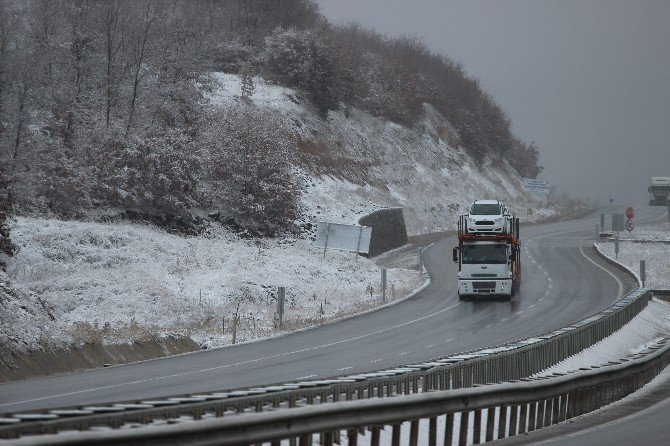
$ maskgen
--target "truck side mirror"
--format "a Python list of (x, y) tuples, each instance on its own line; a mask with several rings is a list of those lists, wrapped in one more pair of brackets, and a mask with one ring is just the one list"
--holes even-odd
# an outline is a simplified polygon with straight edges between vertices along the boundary
[(453, 252), (452, 253), (453, 257), (453, 261), (456, 263), (458, 263), (458, 247), (454, 247), (456, 248), (453, 248)]

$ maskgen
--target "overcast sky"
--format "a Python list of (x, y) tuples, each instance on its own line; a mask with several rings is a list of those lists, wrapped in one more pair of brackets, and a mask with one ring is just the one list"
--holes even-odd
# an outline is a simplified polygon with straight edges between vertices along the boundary
[(495, 98), (512, 120), (514, 133), (526, 141), (536, 140), (541, 152), (541, 162), (546, 168), (541, 176), (574, 196), (606, 200), (611, 197), (623, 204), (645, 203), (649, 176), (670, 176), (670, 1), (655, 0), (318, 0), (323, 14), (332, 22), (339, 24), (354, 21), (388, 35), (415, 35), (421, 37), (430, 48), (462, 63), (467, 72), (481, 81), (481, 85)]

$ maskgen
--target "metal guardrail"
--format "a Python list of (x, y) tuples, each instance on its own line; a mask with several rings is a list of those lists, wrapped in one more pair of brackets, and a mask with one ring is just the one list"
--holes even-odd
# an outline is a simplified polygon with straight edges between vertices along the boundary
[(120, 427), (126, 425), (166, 422), (185, 417), (196, 419), (260, 412), (282, 408), (294, 408), (304, 404), (310, 405), (401, 395), (409, 395), (438, 390), (455, 390), (484, 384), (518, 380), (533, 375), (592, 345), (613, 333), (639, 313), (647, 304), (652, 295), (646, 290), (635, 290), (605, 310), (566, 327), (541, 335), (495, 347), (435, 359), (427, 362), (370, 373), (351, 375), (333, 379), (280, 384), (257, 388), (193, 395), (184, 395), (165, 399), (132, 401), (101, 406), (69, 407), (58, 410), (0, 415), (0, 438), (15, 438), (23, 435), (56, 433), (65, 430), (86, 430), (96, 426)]
[[(432, 446), (438, 443), (438, 417), (444, 420), (440, 444), (451, 445), (455, 439), (458, 445), (468, 445), (468, 433), (471, 429), (474, 444), (526, 433), (590, 412), (630, 394), (651, 380), (670, 363), (670, 339), (665, 338), (643, 354), (604, 366), (551, 378), (528, 379), (524, 382), (497, 384), (464, 389), (428, 392), (400, 397), (340, 402), (331, 404), (221, 418), (160, 427), (108, 431), (104, 436), (94, 432), (65, 434), (48, 438), (39, 437), (39, 443), (45, 445), (129, 445), (133, 444), (154, 445), (196, 444), (201, 445), (250, 445), (268, 442), (273, 446), (285, 441), (302, 446), (312, 445), (316, 434), (320, 443), (327, 446), (337, 444), (357, 445), (359, 432), (370, 431), (370, 446), (379, 446), (382, 429), (390, 427), (391, 445), (399, 445), (403, 430), (409, 429), (409, 445), (418, 445), (421, 420), (427, 420), (427, 444)], [(35, 444), (28, 437), (17, 441), (16, 445)]]

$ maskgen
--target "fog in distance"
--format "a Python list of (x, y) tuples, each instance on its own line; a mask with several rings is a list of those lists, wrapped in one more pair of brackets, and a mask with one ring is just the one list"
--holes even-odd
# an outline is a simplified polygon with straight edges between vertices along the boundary
[(483, 88), (491, 94), (511, 118), (514, 132), (525, 141), (538, 143), (545, 171), (540, 175), (575, 197), (597, 199), (605, 204), (610, 197), (620, 204), (644, 204), (647, 199), (649, 176), (670, 176), (670, 2), (661, 0), (624, 1), (614, 0), (318, 0), (323, 14), (333, 23), (342, 24), (353, 21), (391, 36), (414, 35), (422, 38), (429, 48), (462, 63), (469, 75), (479, 79)]

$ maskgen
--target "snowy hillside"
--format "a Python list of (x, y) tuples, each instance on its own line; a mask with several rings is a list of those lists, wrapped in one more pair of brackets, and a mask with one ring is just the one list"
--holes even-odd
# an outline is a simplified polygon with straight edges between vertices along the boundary
[[(49, 341), (55, 344), (102, 339), (106, 342), (118, 342), (156, 334), (182, 333), (208, 345), (231, 343), (231, 319), (239, 307), (240, 323), (238, 341), (260, 338), (280, 332), (273, 329), (277, 286), (286, 286), (285, 328), (294, 329), (316, 324), (379, 304), (379, 270), (373, 262), (350, 253), (328, 252), (324, 259), (322, 251), (312, 247), (310, 241), (298, 239), (279, 239), (260, 242), (240, 239), (218, 226), (213, 226), (208, 236), (184, 237), (168, 234), (158, 228), (132, 223), (107, 224), (27, 218), (19, 218), (12, 224), (12, 235), (21, 251), (12, 259), (7, 272), (18, 295), (33, 297), (22, 301), (47, 302), (56, 322), (43, 320), (40, 327), (34, 327), (34, 319), (16, 317), (11, 322), (12, 331), (28, 343)], [(392, 270), (389, 274), (390, 297), (400, 298), (420, 286), (423, 280), (416, 271)]]
[[(228, 229), (212, 223), (206, 235), (183, 237), (143, 224), (80, 222), (20, 217), (11, 223), (12, 238), (21, 250), (8, 264), (7, 274), (15, 297), (0, 299), (0, 314), (9, 321), (9, 332), (0, 334), (0, 341), (11, 346), (93, 341), (116, 342), (169, 333), (183, 333), (206, 346), (229, 344), (232, 339), (232, 316), (240, 314), (237, 342), (275, 335), (283, 331), (275, 328), (276, 288), (283, 285), (288, 289), (284, 330), (299, 329), (382, 305), (379, 293), (379, 269), (373, 261), (348, 253), (328, 252), (325, 258), (308, 239), (295, 236), (256, 240), (241, 239)], [(252, 105), (275, 112), (297, 136), (295, 170), (302, 184), (303, 222), (326, 221), (355, 224), (359, 217), (382, 207), (403, 207), (409, 232), (414, 234), (453, 229), (458, 215), (476, 198), (498, 198), (504, 200), (525, 222), (557, 213), (557, 208), (541, 207), (539, 198), (522, 193), (518, 174), (504, 161), (488, 162), (480, 169), (459, 145), (458, 135), (449, 122), (426, 103), (420, 123), (411, 129), (375, 118), (355, 108), (329, 113), (326, 120), (303, 98), (291, 89), (269, 85), (256, 77)], [(217, 87), (210, 94), (212, 108), (230, 108), (240, 101), (240, 77), (216, 72)], [(403, 298), (425, 281), (416, 271), (394, 269), (389, 272), (390, 300)]]
[[(480, 169), (459, 145), (458, 134), (448, 121), (429, 105), (425, 103), (422, 120), (412, 129), (376, 118), (367, 113), (353, 108), (329, 113), (327, 120), (321, 119), (309, 103), (293, 90), (267, 84), (260, 78), (255, 78), (255, 92), (250, 98), (256, 106), (275, 110), (298, 135), (298, 154), (302, 165), (305, 187), (303, 201), (310, 219), (355, 223), (360, 216), (382, 207), (403, 207), (409, 234), (454, 229), (458, 214), (463, 213), (475, 199), (496, 198), (503, 200), (524, 220), (533, 221), (557, 213), (557, 208), (540, 206), (538, 198), (521, 191), (521, 177), (504, 161), (489, 161)], [(213, 107), (227, 107), (241, 99), (241, 82), (239, 76), (225, 73), (213, 73), (217, 86), (210, 96)]]

